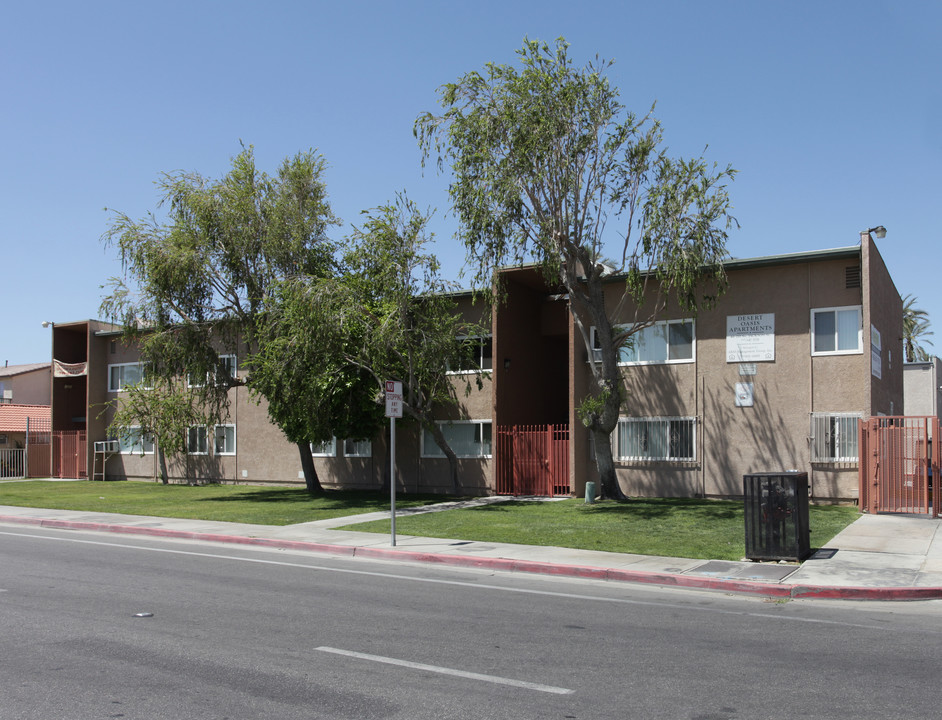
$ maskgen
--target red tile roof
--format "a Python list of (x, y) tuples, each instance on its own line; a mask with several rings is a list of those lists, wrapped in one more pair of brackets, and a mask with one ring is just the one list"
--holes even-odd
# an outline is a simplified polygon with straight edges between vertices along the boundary
[(51, 417), (50, 407), (42, 405), (0, 404), (0, 432), (26, 432), (26, 417), (42, 420), (48, 423)]

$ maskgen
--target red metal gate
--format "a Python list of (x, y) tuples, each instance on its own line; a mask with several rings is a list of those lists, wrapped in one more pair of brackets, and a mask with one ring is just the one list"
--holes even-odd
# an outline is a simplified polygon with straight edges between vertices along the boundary
[(567, 496), (571, 493), (569, 475), (569, 425), (545, 425), (541, 426), (498, 426), (496, 432), (496, 494), (511, 495)]
[(85, 431), (54, 431), (53, 436), (53, 468), (52, 477), (59, 478), (87, 478), (87, 458), (86, 435)]
[(940, 460), (939, 419), (935, 417), (875, 417), (860, 421), (859, 448), (860, 455), (859, 472), (859, 504), (861, 509), (873, 512), (941, 514), (938, 502), (933, 503), (932, 479), (939, 477)]

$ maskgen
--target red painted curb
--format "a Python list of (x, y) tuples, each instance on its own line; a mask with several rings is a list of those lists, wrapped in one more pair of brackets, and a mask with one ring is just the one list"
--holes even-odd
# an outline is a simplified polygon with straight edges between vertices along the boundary
[(659, 585), (669, 587), (700, 589), (792, 599), (829, 599), (891, 601), (942, 599), (942, 587), (877, 587), (807, 586), (705, 577), (668, 573), (561, 564), (506, 558), (490, 558), (432, 553), (391, 548), (360, 547), (303, 541), (248, 537), (134, 526), (89, 522), (45, 519), (13, 516), (0, 516), (0, 522), (60, 529), (87, 530), (122, 534), (219, 542), (241, 545), (326, 553), (359, 558), (418, 562), (463, 567)]
[(353, 557), (355, 553), (355, 547), (311, 542), (226, 535), (188, 531), (76, 521), (24, 518), (13, 516), (0, 516), (0, 522), (5, 522), (30, 525), (56, 529), (86, 530), (121, 534), (220, 542), (250, 546), (267, 547), (339, 554)]

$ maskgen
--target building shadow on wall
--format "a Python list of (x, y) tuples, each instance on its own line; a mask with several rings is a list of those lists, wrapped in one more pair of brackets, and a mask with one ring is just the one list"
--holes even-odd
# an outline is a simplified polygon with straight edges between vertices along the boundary
[(732, 399), (735, 395), (735, 385), (728, 383), (721, 387), (713, 387), (705, 389), (703, 455), (706, 493), (711, 495), (742, 496), (742, 475), (747, 473), (776, 472), (801, 468), (804, 464), (799, 453), (804, 449), (798, 447), (787, 420), (780, 411), (775, 410), (767, 389), (761, 386), (755, 389), (752, 407), (736, 407)]
[(204, 485), (221, 483), (226, 480), (220, 459), (212, 455), (186, 455), (172, 458), (168, 456), (168, 474), (170, 481), (190, 485)]
[[(622, 406), (622, 417), (647, 418), (687, 417), (696, 415), (696, 374), (693, 366), (651, 365), (632, 368), (623, 378), (626, 396)], [(691, 497), (699, 494), (699, 465), (694, 462), (678, 462), (657, 460), (617, 463), (617, 471), (623, 491), (631, 497)], [(617, 440), (613, 440), (613, 453), (617, 447)]]

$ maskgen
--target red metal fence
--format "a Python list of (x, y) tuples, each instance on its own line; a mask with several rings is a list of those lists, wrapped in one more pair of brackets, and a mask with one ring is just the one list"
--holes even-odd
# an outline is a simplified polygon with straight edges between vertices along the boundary
[(52, 476), (58, 478), (87, 478), (87, 458), (86, 435), (85, 431), (55, 431), (53, 435), (53, 469)]
[(52, 447), (51, 420), (47, 418), (34, 418), (30, 417), (27, 435), (27, 478), (45, 478), (50, 477), (52, 465)]
[(570, 494), (569, 459), (569, 425), (544, 425), (540, 426), (497, 426), (496, 431), (496, 476), (495, 481), (497, 494), (510, 495), (566, 496)]
[(939, 419), (934, 417), (875, 417), (859, 421), (859, 507), (870, 512), (917, 513), (940, 515), (938, 502), (933, 503), (932, 479), (939, 477), (940, 460)]

